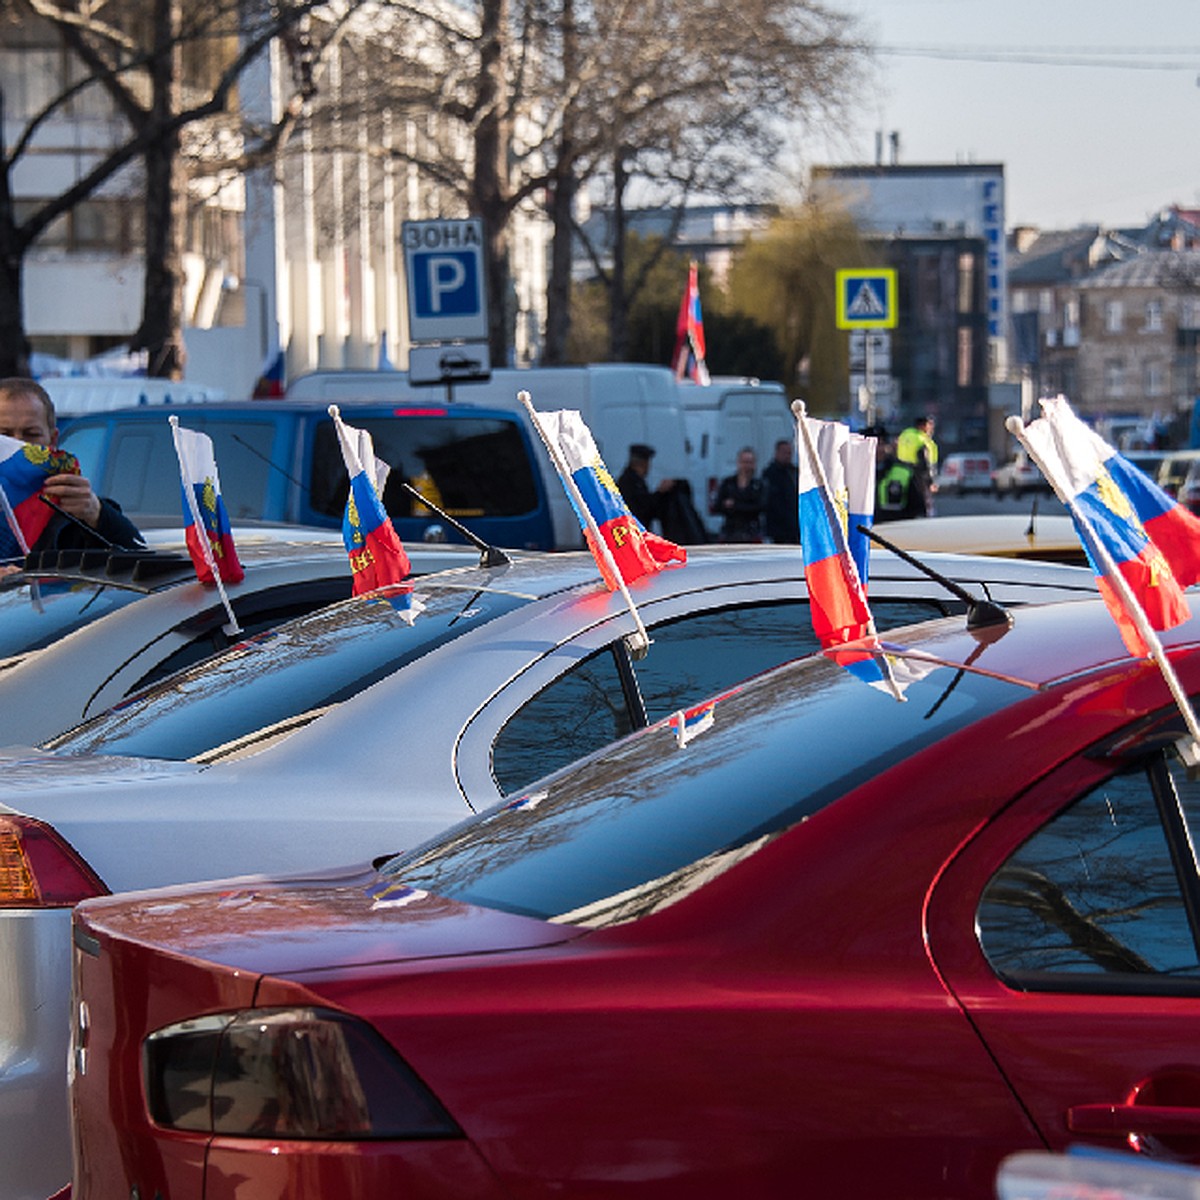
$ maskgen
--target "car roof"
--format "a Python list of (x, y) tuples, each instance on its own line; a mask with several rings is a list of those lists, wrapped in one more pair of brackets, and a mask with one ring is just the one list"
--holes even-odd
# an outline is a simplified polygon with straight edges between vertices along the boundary
[(1005, 514), (951, 515), (891, 522), (879, 528), (880, 535), (904, 550), (923, 555), (934, 551), (1004, 557), (1081, 565), (1086, 562), (1086, 556), (1071, 518), (1064, 514), (1033, 515), (1031, 509)]

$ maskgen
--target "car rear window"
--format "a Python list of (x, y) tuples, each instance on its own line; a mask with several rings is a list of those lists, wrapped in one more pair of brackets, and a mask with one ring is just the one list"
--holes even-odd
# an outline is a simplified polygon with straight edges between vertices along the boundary
[(413, 621), (401, 606), (410, 589), (399, 586), (334, 604), (240, 643), (135, 695), (105, 713), (48, 742), (46, 748), (65, 753), (93, 753), (179, 760), (197, 757), (273, 724), (341, 702), (442, 644), (529, 601), (527, 596), (440, 585), (426, 589), (414, 589), (425, 607)]
[(387, 863), (382, 873), (441, 896), (541, 918), (590, 925), (610, 924), (643, 915), (679, 897), (705, 878), (912, 754), (1029, 692), (1017, 684), (941, 666), (909, 683), (904, 704), (867, 685), (821, 656), (792, 662), (732, 692), (716, 706), (712, 727), (681, 747), (670, 722), (662, 722), (534, 785), (523, 794)]
[[(391, 417), (345, 415), (349, 423), (371, 434), (376, 456), (391, 467), (383, 493), (384, 506), (392, 517), (427, 516), (428, 512), (400, 485), (406, 482), (453, 517), (465, 518), (522, 516), (538, 509), (538, 498), (530, 452), (517, 420), (502, 417), (466, 416), (437, 412), (427, 415), (408, 415), (402, 411)], [(340, 519), (345, 508), (349, 481), (333, 423), (326, 418), (315, 429), (309, 484), (311, 505), (316, 512)]]
[(139, 598), (143, 591), (75, 580), (51, 579), (28, 581), (23, 577), (20, 584), (11, 579), (8, 586), (0, 585), (0, 658), (41, 649), (76, 629)]

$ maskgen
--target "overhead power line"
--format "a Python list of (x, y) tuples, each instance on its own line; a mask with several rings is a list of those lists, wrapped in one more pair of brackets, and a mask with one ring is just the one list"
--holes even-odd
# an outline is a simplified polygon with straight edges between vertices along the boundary
[(919, 46), (886, 45), (876, 47), (876, 52), (882, 56), (932, 58), (953, 61), (1162, 71), (1195, 71), (1200, 64), (1200, 46), (1144, 47), (1059, 47), (1051, 51), (1041, 47)]

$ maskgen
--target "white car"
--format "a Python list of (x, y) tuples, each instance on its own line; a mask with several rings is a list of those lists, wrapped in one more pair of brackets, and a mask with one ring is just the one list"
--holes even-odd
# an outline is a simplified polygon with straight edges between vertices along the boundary
[[(694, 548), (687, 564), (639, 581), (630, 588), (653, 640), (643, 658), (631, 653), (626, 640), (635, 627), (621, 594), (608, 592), (584, 552), (520, 557), (506, 567), (457, 569), (415, 581), (424, 609), (413, 620), (406, 588), (346, 600), (243, 642), (169, 679), (39, 750), (12, 750), (0, 765), (5, 782), (0, 817), (0, 1030), (0, 1198), (46, 1196), (70, 1177), (66, 1106), (70, 907), (86, 896), (245, 873), (297, 873), (400, 851), (593, 749), (814, 647), (798, 547)], [(1011, 604), (1092, 594), (1096, 586), (1089, 570), (1044, 564), (930, 555), (928, 559), (974, 598)], [(872, 556), (871, 601), (880, 628), (966, 609), (962, 598), (889, 553)]]
[(1012, 459), (996, 468), (992, 475), (992, 492), (1001, 497), (1009, 495), (1019, 499), (1029, 491), (1049, 491), (1049, 486), (1038, 467), (1030, 461), (1025, 452), (1021, 451)]
[(989, 452), (960, 452), (947, 455), (938, 466), (937, 481), (939, 490), (960, 495), (970, 492), (988, 492), (991, 488), (995, 463)]

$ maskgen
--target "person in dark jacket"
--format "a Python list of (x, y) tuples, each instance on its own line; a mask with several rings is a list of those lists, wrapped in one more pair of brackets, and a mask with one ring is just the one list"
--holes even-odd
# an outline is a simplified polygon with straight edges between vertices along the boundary
[(722, 479), (713, 506), (713, 512), (723, 518), (720, 538), (721, 542), (754, 543), (762, 541), (761, 518), (764, 506), (764, 485), (756, 473), (756, 454), (752, 447), (746, 446), (737, 453), (737, 473)]
[(762, 476), (766, 489), (764, 517), (766, 533), (772, 542), (796, 544), (800, 542), (798, 507), (798, 471), (793, 459), (793, 443), (791, 438), (781, 438), (776, 442), (772, 461), (763, 469)]
[(617, 487), (630, 511), (647, 529), (651, 529), (653, 520), (661, 520), (665, 510), (665, 498), (674, 480), (662, 480), (655, 491), (650, 489), (647, 479), (655, 449), (648, 445), (637, 443), (630, 445), (627, 464), (617, 480)]
[[(108, 544), (125, 549), (144, 548), (139, 531), (114, 501), (96, 496), (87, 478), (79, 474), (58, 474), (47, 477), (42, 492), (58, 509), (30, 551), (101, 548)], [(21, 377), (0, 378), (0, 433), (31, 444), (57, 448), (57, 421), (53, 403), (45, 389), (33, 379)]]

